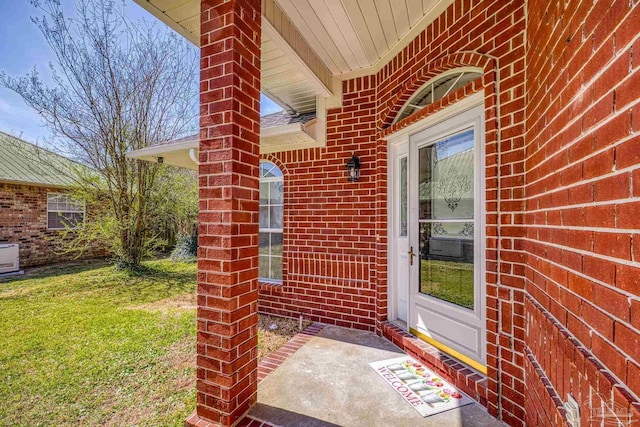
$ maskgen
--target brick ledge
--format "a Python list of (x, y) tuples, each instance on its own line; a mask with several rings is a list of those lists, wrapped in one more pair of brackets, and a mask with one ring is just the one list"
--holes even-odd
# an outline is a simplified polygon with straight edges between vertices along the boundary
[(465, 365), (442, 352), (435, 347), (423, 341), (394, 324), (388, 321), (381, 323), (382, 332), (383, 336), (415, 358), (442, 376), (482, 405), (487, 407), (487, 380), (486, 376), (473, 370)]
[(284, 345), (261, 360), (258, 364), (258, 384), (270, 373), (279, 367), (282, 363), (319, 333), (327, 325), (315, 322), (314, 322), (302, 331), (298, 333), (288, 341)]
[(259, 281), (258, 286), (259, 284), (259, 291), (272, 293), (273, 294), (281, 294), (283, 293), (284, 285), (283, 283), (277, 283), (271, 282)]

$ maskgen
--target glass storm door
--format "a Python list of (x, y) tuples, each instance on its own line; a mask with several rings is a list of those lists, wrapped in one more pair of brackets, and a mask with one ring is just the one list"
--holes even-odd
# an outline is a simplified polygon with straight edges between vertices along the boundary
[(411, 136), (409, 143), (410, 174), (409, 179), (409, 228), (410, 286), (409, 292), (410, 328), (412, 332), (428, 342), (478, 370), (485, 371), (486, 360), (484, 269), (484, 191), (483, 110), (481, 105)]

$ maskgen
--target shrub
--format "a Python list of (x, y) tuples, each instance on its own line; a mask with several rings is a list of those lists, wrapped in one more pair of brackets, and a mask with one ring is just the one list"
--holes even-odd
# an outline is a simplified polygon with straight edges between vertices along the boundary
[(193, 260), (197, 257), (198, 239), (197, 233), (192, 234), (185, 234), (178, 237), (177, 243), (173, 250), (171, 254), (171, 258), (175, 261), (182, 261)]

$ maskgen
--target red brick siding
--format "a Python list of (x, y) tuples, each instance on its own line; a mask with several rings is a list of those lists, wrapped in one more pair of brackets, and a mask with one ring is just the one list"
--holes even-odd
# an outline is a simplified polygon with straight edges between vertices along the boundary
[[(419, 115), (390, 127), (392, 119), (411, 93), (427, 80), (445, 70), (466, 64), (482, 68), (485, 76), (419, 114), (427, 115), (471, 93), (484, 89), (486, 121), (487, 297), (488, 360), (487, 403), (489, 410), (512, 425), (562, 423), (561, 401), (569, 390), (586, 405), (600, 403), (625, 407), (636, 405), (640, 375), (638, 348), (640, 305), (638, 289), (640, 246), (637, 218), (640, 181), (638, 132), (640, 128), (639, 75), (638, 7), (626, 1), (580, 2), (529, 2), (526, 6), (529, 20), (525, 47), (525, 2), (458, 0), (377, 74), (344, 82), (344, 107), (328, 111), (328, 147), (264, 156), (279, 164), (285, 173), (284, 282), (281, 286), (261, 285), (260, 310), (293, 316), (301, 313), (315, 320), (377, 331), (386, 318), (387, 276), (386, 135), (418, 119)], [(354, 152), (363, 160), (362, 179), (354, 184), (346, 181), (344, 163)]]
[[(606, 406), (625, 409), (635, 405), (635, 419), (639, 421), (638, 400), (640, 393), (640, 322), (638, 278), (640, 274), (640, 218), (638, 209), (640, 192), (640, 40), (639, 36), (640, 12), (637, 2), (621, 1), (535, 1), (528, 2), (527, 54), (526, 217), (527, 228), (525, 247), (527, 253), (526, 288), (531, 299), (526, 310), (530, 335), (526, 341), (530, 365), (539, 364), (539, 370), (527, 368), (527, 399), (536, 395), (539, 418), (527, 410), (528, 425), (547, 425), (561, 414), (553, 405), (546, 404), (550, 390), (555, 390), (562, 400), (570, 392), (581, 402), (583, 413), (603, 399)], [(535, 385), (540, 381), (548, 381), (550, 387), (542, 388)]]
[[(384, 139), (390, 132), (418, 119), (418, 115), (390, 128), (389, 124), (406, 99), (422, 84), (440, 72), (460, 66), (477, 66), (485, 71), (484, 78), (452, 94), (420, 115), (435, 111), (470, 93), (485, 90), (486, 123), (487, 255), (488, 405), (490, 412), (517, 426), (524, 421), (524, 254), (523, 250), (524, 166), (524, 61), (525, 5), (523, 1), (506, 2), (458, 0), (377, 74), (343, 82), (343, 108), (328, 110), (327, 148), (280, 153), (263, 157), (277, 160), (285, 172), (284, 281), (282, 286), (261, 285), (260, 310), (290, 316), (301, 313), (312, 319), (346, 326), (379, 331), (387, 313), (387, 144)], [(346, 181), (344, 164), (353, 153), (360, 155), (363, 165), (360, 182)]]
[[(30, 267), (79, 259), (74, 255), (61, 253), (64, 242), (61, 231), (47, 230), (47, 193), (59, 193), (63, 190), (51, 188), (23, 185), (0, 183), (0, 242), (5, 243), (19, 244), (20, 267)], [(82, 255), (80, 259), (93, 258), (107, 255), (103, 248), (95, 248)], [(65, 237), (67, 241), (74, 238), (70, 233)]]
[[(511, 425), (523, 424), (524, 416), (523, 398), (524, 388), (523, 354), (524, 344), (524, 284), (522, 279), (524, 257), (521, 240), (524, 234), (522, 223), (524, 172), (523, 164), (524, 128), (524, 45), (525, 17), (524, 2), (476, 1), (457, 1), (406, 48), (402, 54), (379, 72), (378, 113), (379, 127), (387, 126), (391, 118), (408, 97), (403, 91), (411, 92), (443, 70), (465, 65), (481, 67), (485, 72), (482, 84), (485, 94), (486, 235), (487, 351), (488, 376), (487, 383), (487, 402), (490, 413), (501, 417)], [(474, 83), (452, 95), (454, 99), (478, 89)]]
[(197, 317), (197, 412), (187, 420), (187, 425), (233, 425), (257, 402), (257, 373), (258, 225), (259, 176), (261, 4), (252, 0), (202, 0), (201, 5), (201, 51), (199, 188), (198, 310)]
[[(375, 327), (376, 229), (376, 200), (375, 77), (367, 77), (344, 83), (344, 108), (329, 111), (327, 115), (327, 148), (285, 152), (263, 157), (280, 165), (285, 173), (285, 188), (283, 282), (281, 289), (265, 286), (271, 292), (262, 292), (260, 298), (260, 310), (287, 316), (296, 316), (300, 313), (313, 320), (373, 331)], [(347, 182), (345, 164), (353, 154), (359, 155), (362, 165), (360, 182)]]

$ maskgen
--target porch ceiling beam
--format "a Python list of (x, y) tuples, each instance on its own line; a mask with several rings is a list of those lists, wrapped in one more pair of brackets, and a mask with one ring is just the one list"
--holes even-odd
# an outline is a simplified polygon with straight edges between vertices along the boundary
[(289, 19), (279, 7), (274, 0), (262, 0), (263, 4), (262, 27), (263, 31), (278, 47), (299, 69), (317, 90), (317, 94), (323, 97), (330, 97), (334, 95), (334, 88), (336, 85), (332, 74), (311, 48)]

